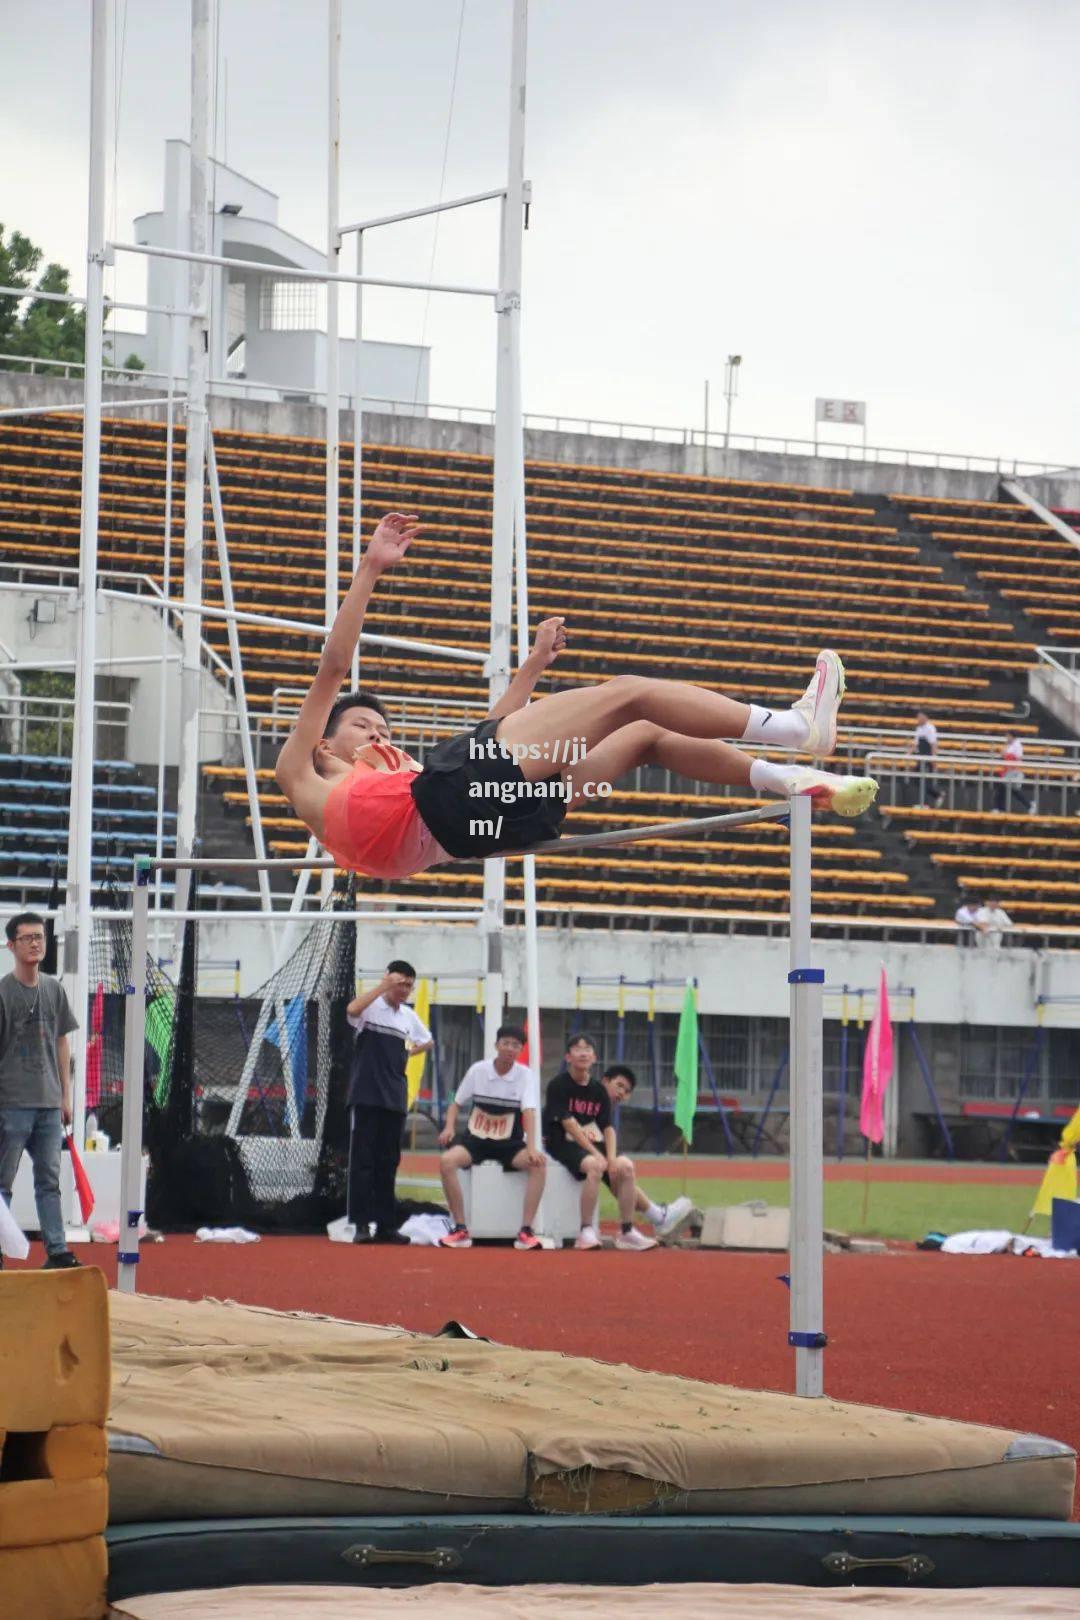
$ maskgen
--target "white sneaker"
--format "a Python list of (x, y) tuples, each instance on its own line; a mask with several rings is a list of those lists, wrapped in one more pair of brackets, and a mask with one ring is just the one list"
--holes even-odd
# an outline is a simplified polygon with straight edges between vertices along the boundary
[(824, 650), (818, 655), (814, 675), (802, 698), (793, 705), (793, 709), (807, 721), (809, 735), (799, 749), (821, 759), (830, 755), (835, 751), (837, 728), (837, 714), (846, 689), (845, 669), (837, 653), (831, 650)]
[(671, 1237), (685, 1225), (693, 1214), (694, 1206), (690, 1197), (682, 1196), (663, 1206), (663, 1214), (661, 1220), (655, 1224), (657, 1233), (660, 1237)]
[(635, 1227), (628, 1232), (620, 1232), (615, 1236), (614, 1245), (617, 1250), (630, 1251), (645, 1251), (658, 1246), (657, 1239), (648, 1237)]
[(859, 815), (875, 801), (879, 784), (872, 777), (843, 775), (797, 766), (785, 768), (787, 794), (789, 798), (806, 796), (825, 801), (830, 809), (842, 817), (851, 818)]
[(578, 1250), (590, 1250), (602, 1248), (600, 1237), (593, 1226), (584, 1226), (581, 1230), (574, 1246)]

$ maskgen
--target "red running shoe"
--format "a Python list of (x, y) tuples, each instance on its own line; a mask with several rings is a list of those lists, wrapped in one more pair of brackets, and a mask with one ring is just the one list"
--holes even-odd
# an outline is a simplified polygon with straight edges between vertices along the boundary
[(514, 1248), (521, 1251), (542, 1249), (543, 1245), (541, 1240), (529, 1226), (523, 1226), (520, 1230), (514, 1243)]
[(455, 1249), (467, 1249), (472, 1247), (472, 1239), (466, 1226), (460, 1224), (454, 1226), (449, 1233), (439, 1239), (439, 1246)]

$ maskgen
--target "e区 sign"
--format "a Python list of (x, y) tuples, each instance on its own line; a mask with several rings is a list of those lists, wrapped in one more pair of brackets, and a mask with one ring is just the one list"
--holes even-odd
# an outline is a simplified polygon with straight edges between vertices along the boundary
[(866, 402), (834, 399), (817, 398), (815, 404), (815, 421), (822, 421), (848, 425), (866, 426)]

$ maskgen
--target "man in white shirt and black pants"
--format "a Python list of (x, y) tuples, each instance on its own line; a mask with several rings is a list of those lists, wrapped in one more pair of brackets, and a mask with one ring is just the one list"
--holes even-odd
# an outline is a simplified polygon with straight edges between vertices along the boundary
[[(514, 1025), (502, 1025), (497, 1032), (495, 1059), (479, 1060), (468, 1069), (451, 1103), (439, 1141), (446, 1149), (440, 1160), (440, 1171), (452, 1223), (451, 1232), (439, 1241), (446, 1248), (469, 1248), (473, 1243), (465, 1222), (459, 1171), (493, 1159), (505, 1171), (518, 1170), (527, 1173), (521, 1225), (514, 1247), (528, 1252), (543, 1247), (532, 1226), (545, 1184), (546, 1158), (538, 1143), (539, 1084), (535, 1072), (518, 1061), (525, 1045), (525, 1031)], [(455, 1143), (460, 1113), (466, 1113), (466, 1130)]]
[(348, 1022), (358, 1032), (352, 1060), (348, 1100), (350, 1130), (347, 1205), (348, 1220), (355, 1226), (354, 1243), (408, 1243), (397, 1229), (395, 1184), (407, 1107), (406, 1063), (409, 1057), (432, 1049), (432, 1034), (406, 1003), (415, 985), (415, 970), (408, 962), (397, 960), (390, 962), (383, 980), (375, 989), (355, 998), (347, 1007)]

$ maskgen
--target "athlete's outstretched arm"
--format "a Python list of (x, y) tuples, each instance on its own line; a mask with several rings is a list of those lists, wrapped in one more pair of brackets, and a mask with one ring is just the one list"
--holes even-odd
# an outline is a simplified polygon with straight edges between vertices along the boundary
[(316, 675), (305, 697), (293, 729), (279, 754), (275, 770), (276, 780), (287, 796), (295, 783), (313, 769), (313, 752), (322, 737), (329, 713), (349, 672), (352, 656), (363, 626), (366, 610), (379, 577), (403, 558), (418, 530), (418, 518), (392, 512), (381, 520), (369, 543), (325, 643)]
[(555, 660), (566, 644), (565, 620), (560, 616), (543, 621), (538, 627), (532, 650), (515, 674), (506, 691), (490, 711), (489, 718), (500, 718), (525, 706), (542, 674)]

